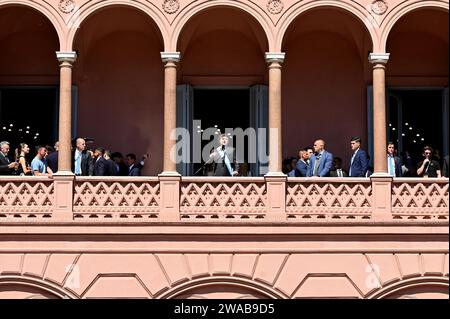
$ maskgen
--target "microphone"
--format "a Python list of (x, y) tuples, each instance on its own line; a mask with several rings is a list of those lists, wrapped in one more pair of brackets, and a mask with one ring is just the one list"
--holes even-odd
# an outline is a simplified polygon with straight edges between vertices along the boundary
[(222, 151), (226, 150), (225, 149), (225, 145), (222, 145)]

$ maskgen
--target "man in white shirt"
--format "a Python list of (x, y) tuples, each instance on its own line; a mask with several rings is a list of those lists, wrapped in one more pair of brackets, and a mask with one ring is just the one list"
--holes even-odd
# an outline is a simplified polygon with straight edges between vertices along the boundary
[(399, 157), (396, 156), (396, 152), (394, 143), (392, 142), (388, 142), (387, 149), (387, 160), (388, 174), (391, 176), (396, 177), (400, 177), (402, 176), (402, 172), (401, 165)]

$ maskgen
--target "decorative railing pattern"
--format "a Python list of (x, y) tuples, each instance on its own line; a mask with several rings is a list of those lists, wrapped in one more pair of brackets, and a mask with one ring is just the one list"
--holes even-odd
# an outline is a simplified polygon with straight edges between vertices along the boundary
[(158, 178), (106, 178), (98, 179), (85, 177), (87, 178), (77, 178), (74, 185), (74, 191), (73, 210), (75, 218), (118, 218), (122, 219), (131, 218), (149, 219), (158, 217), (160, 198), (160, 192)]
[(28, 220), (49, 218), (52, 216), (54, 201), (54, 185), (52, 180), (46, 177), (42, 178), (36, 177), (26, 177), (13, 176), (8, 178), (8, 180), (0, 179), (0, 221), (5, 220), (17, 220), (24, 219)]
[(157, 177), (88, 177), (56, 176), (52, 179), (41, 177), (0, 176), (0, 222), (58, 221), (63, 222), (82, 221), (159, 222), (247, 222), (332, 222), (394, 222), (398, 221), (415, 222), (449, 222), (449, 179), (433, 179), (396, 178), (392, 181), (385, 177), (371, 179), (361, 178), (313, 178), (259, 177), (239, 178), (161, 176)]
[(436, 179), (423, 179), (419, 181), (415, 180), (413, 183), (410, 179), (402, 178), (404, 179), (397, 179), (393, 182), (392, 191), (392, 213), (394, 219), (420, 219), (424, 220), (431, 219), (444, 219), (448, 220), (449, 214), (449, 187), (448, 180)]
[(180, 196), (180, 213), (182, 219), (196, 218), (197, 219), (233, 219), (237, 220), (260, 219), (264, 219), (267, 211), (266, 203), (267, 199), (266, 185), (263, 178), (242, 178), (236, 179), (216, 178), (204, 179), (200, 180), (195, 178), (183, 178), (181, 185)]
[(289, 219), (301, 219), (305, 220), (324, 219), (332, 219), (336, 220), (343, 219), (347, 220), (356, 219), (370, 219), (372, 210), (372, 187), (370, 179), (321, 179), (318, 183), (317, 179), (289, 179), (287, 187), (286, 210)]

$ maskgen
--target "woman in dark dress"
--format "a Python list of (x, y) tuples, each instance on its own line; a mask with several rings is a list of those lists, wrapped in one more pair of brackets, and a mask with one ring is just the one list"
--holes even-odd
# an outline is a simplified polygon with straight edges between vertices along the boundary
[(28, 155), (30, 151), (30, 150), (28, 145), (24, 143), (21, 143), (16, 150), (16, 160), (19, 164), (19, 165), (16, 172), (17, 175), (25, 176), (23, 175), (32, 175), (32, 172), (29, 164), (26, 160), (27, 153)]

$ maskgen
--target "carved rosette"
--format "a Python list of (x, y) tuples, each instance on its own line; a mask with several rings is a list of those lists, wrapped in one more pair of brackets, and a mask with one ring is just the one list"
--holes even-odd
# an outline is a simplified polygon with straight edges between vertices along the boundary
[(166, 13), (170, 14), (174, 14), (175, 13), (179, 10), (180, 6), (179, 0), (164, 0), (163, 5), (163, 9)]
[(388, 5), (386, 1), (382, 0), (376, 0), (372, 2), (371, 7), (372, 12), (378, 15), (383, 15), (388, 9)]
[(284, 5), (282, 1), (280, 0), (269, 0), (267, 6), (267, 10), (272, 14), (279, 14), (283, 11)]
[(68, 14), (74, 11), (76, 6), (75, 0), (60, 0), (59, 3), (58, 7), (60, 11), (66, 14)]

